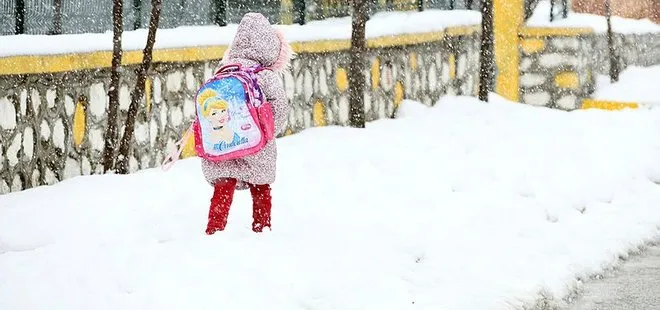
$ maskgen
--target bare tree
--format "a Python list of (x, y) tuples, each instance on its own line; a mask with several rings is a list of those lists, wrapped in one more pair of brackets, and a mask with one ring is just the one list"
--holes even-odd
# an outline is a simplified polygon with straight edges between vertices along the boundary
[(306, 5), (305, 0), (293, 0), (294, 21), (293, 22), (297, 24), (304, 25), (306, 22)]
[(133, 0), (133, 7), (134, 17), (133, 30), (136, 30), (140, 28), (142, 23), (142, 0)]
[(214, 0), (212, 1), (213, 9), (213, 15), (215, 24), (219, 26), (227, 26), (226, 15), (226, 0)]
[(394, 5), (393, 0), (385, 0), (386, 10), (389, 11), (393, 11), (394, 9)]
[(368, 16), (367, 8), (368, 0), (352, 0), (352, 29), (351, 38), (349, 72), (348, 76), (349, 82), (350, 126), (358, 128), (365, 128), (364, 97), (366, 78), (363, 72), (365, 67), (365, 56), (367, 48), (366, 43), (365, 29)]
[(147, 40), (143, 53), (143, 58), (140, 66), (137, 67), (135, 71), (137, 78), (136, 84), (131, 95), (131, 101), (127, 115), (124, 132), (120, 143), (118, 160), (116, 164), (116, 171), (121, 174), (127, 174), (129, 170), (128, 160), (132, 144), (134, 133), (134, 126), (138, 107), (144, 94), (146, 77), (148, 71), (152, 62), (152, 54), (159, 22), (162, 4), (162, 0), (151, 0), (152, 8), (149, 25)]
[(609, 71), (611, 83), (618, 82), (619, 78), (620, 70), (619, 66), (618, 57), (616, 53), (614, 38), (614, 34), (612, 29), (611, 16), (611, 5), (610, 0), (606, 0), (605, 3), (606, 14), (607, 28), (607, 36), (609, 53), (610, 67)]
[(25, 1), (23, 0), (16, 0), (15, 3), (14, 20), (15, 18), (15, 34), (24, 34), (25, 32), (25, 14), (26, 16)]
[(492, 89), (493, 73), (494, 62), (493, 45), (494, 41), (493, 36), (493, 15), (492, 0), (481, 0), (482, 19), (481, 32), (480, 57), (479, 86), (479, 100), (487, 102), (489, 93)]
[(120, 69), (122, 57), (122, 43), (121, 38), (123, 30), (123, 0), (113, 0), (113, 50), (111, 68), (110, 85), (108, 93), (109, 101), (107, 123), (105, 134), (103, 161), (104, 173), (112, 170), (114, 166), (114, 158), (117, 141), (117, 116), (119, 104), (119, 91)]
[(554, 21), (554, 12), (555, 4), (555, 0), (550, 0), (550, 20), (551, 22)]
[(54, 14), (53, 25), (53, 29), (52, 33), (55, 34), (61, 34), (62, 32), (62, 0), (54, 0), (53, 2)]
[[(524, 19), (526, 20), (532, 16), (540, 0), (524, 0)], [(554, 2), (551, 2), (550, 14), (552, 15), (552, 11), (554, 6)], [(551, 20), (552, 22), (552, 18), (551, 16)], [(553, 1), (555, 0), (550, 0)]]

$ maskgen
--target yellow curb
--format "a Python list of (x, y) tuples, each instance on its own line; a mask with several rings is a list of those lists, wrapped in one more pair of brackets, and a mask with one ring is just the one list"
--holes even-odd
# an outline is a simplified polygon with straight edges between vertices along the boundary
[(628, 102), (612, 101), (592, 99), (583, 100), (581, 109), (597, 109), (613, 111), (628, 109), (638, 109), (640, 106), (640, 104), (635, 102)]

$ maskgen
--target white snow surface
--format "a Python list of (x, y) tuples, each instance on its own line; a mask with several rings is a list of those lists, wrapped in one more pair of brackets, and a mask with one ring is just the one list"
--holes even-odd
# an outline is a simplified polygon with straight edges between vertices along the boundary
[[(597, 33), (603, 33), (607, 32), (607, 26), (606, 17), (594, 14), (578, 13), (569, 11), (567, 18), (558, 17), (555, 21), (550, 22), (550, 2), (547, 0), (540, 1), (533, 14), (527, 21), (527, 26), (540, 27), (563, 27), (592, 28)], [(660, 32), (660, 25), (655, 23), (649, 19), (637, 19), (625, 18), (613, 15), (611, 19), (613, 32), (625, 34), (635, 34), (656, 33)]]
[(495, 96), (488, 105), (467, 97), (446, 97), (431, 109), (409, 100), (403, 103), (400, 119), (371, 122), (365, 129), (331, 127), (311, 129), (279, 140), (278, 178), (274, 186), (273, 231), (258, 235), (250, 232), (251, 202), (248, 191), (237, 192), (227, 230), (211, 236), (203, 235), (212, 188), (204, 182), (198, 159), (181, 160), (167, 173), (155, 168), (126, 176), (110, 175), (76, 177), (54, 185), (0, 196), (0, 309), (287, 309), (520, 309), (543, 295), (559, 299), (580, 284), (577, 278), (601, 271), (638, 246), (659, 235), (660, 216), (660, 112), (656, 110), (635, 110), (616, 112), (589, 110), (566, 112), (512, 103)]
[[(372, 38), (402, 34), (440, 31), (453, 26), (478, 25), (481, 21), (481, 14), (475, 11), (461, 10), (452, 11), (436, 10), (429, 10), (421, 12), (381, 12), (376, 14), (366, 23), (366, 38)], [(43, 35), (22, 35), (0, 36), (0, 57), (23, 55), (51, 55), (112, 50), (112, 32), (99, 33), (72, 34), (55, 36)], [(158, 29), (154, 49), (161, 49), (206, 46), (229, 45), (232, 41), (237, 29), (237, 24), (232, 24), (225, 27), (211, 26), (187, 26), (170, 29)], [(290, 42), (301, 42), (321, 40), (350, 39), (351, 33), (351, 21), (349, 17), (309, 22), (305, 25), (278, 25)], [(146, 28), (133, 31), (124, 31), (122, 38), (123, 50), (142, 50), (146, 41), (147, 33)]]
[(630, 101), (639, 103), (653, 108), (660, 107), (660, 92), (658, 89), (658, 84), (660, 80), (660, 65), (648, 67), (629, 67), (622, 71), (619, 77), (619, 81), (615, 83), (611, 83), (609, 76), (598, 75), (597, 80), (597, 89), (593, 96), (594, 98), (603, 100), (624, 101)]

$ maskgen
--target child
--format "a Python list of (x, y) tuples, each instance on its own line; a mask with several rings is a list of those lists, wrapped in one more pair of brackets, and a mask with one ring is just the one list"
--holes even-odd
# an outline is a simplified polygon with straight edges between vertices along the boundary
[[(261, 151), (255, 154), (234, 160), (214, 162), (202, 158), (202, 168), (205, 178), (214, 188), (214, 192), (211, 202), (206, 233), (210, 235), (225, 229), (235, 189), (241, 190), (249, 188), (253, 201), (253, 216), (252, 231), (261, 233), (265, 227), (271, 228), (271, 190), (270, 185), (275, 181), (277, 149), (275, 140), (269, 142)], [(226, 52), (222, 60), (222, 65), (238, 63), (244, 66), (261, 65), (269, 69), (258, 73), (258, 82), (266, 100), (272, 104), (275, 122), (275, 134), (281, 133), (285, 125), (289, 110), (280, 74), (288, 66), (293, 53), (290, 46), (284, 39), (281, 33), (274, 28), (263, 15), (256, 13), (248, 13), (242, 18), (232, 45)]]

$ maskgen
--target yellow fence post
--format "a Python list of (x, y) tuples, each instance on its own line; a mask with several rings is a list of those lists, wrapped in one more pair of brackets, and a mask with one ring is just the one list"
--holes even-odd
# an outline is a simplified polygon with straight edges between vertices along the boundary
[(519, 101), (519, 29), (523, 26), (524, 18), (524, 0), (493, 0), (494, 52), (496, 70), (495, 87), (495, 92), (507, 99), (514, 101)]

